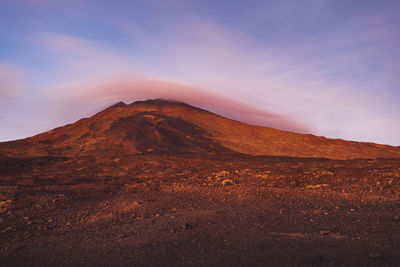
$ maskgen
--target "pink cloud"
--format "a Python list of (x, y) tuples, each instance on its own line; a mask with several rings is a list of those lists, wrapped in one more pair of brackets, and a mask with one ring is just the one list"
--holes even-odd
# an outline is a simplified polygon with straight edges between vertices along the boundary
[(78, 109), (88, 103), (96, 103), (104, 108), (106, 106), (122, 100), (128, 103), (138, 100), (161, 98), (162, 99), (181, 101), (216, 113), (229, 118), (256, 125), (266, 126), (282, 130), (304, 133), (310, 133), (309, 127), (286, 116), (255, 108), (228, 96), (225, 96), (192, 86), (175, 82), (160, 80), (136, 80), (128, 79), (115, 79), (104, 81), (92, 81), (76, 84), (72, 88), (70, 84), (62, 90), (65, 96), (62, 101), (67, 101), (69, 108), (72, 104)]
[(13, 64), (9, 63), (0, 62), (0, 99), (4, 99), (9, 97), (14, 96), (23, 88), (23, 73), (18, 67)]
[(108, 60), (121, 62), (124, 61), (124, 56), (120, 54), (114, 52), (108, 47), (104, 47), (100, 45), (96, 42), (83, 38), (67, 34), (42, 32), (34, 36), (34, 40), (45, 47), (49, 51), (55, 52), (57, 55), (61, 55), (68, 56), (67, 58), (61, 58), (67, 62), (70, 61), (81, 61), (94, 60), (98, 61), (107, 59)]
[[(189, 103), (228, 117), (252, 124), (263, 125), (285, 130), (363, 141), (388, 142), (384, 139), (390, 131), (386, 128), (377, 127), (376, 121), (385, 120), (395, 124), (399, 119), (388, 118), (388, 113), (384, 111), (392, 102), (382, 91), (379, 96), (364, 91), (358, 85), (331, 74), (345, 66), (352, 66), (352, 62), (358, 62), (371, 53), (369, 46), (354, 51), (350, 49), (342, 53), (330, 53), (322, 57), (313, 57), (305, 62), (297, 52), (285, 53), (280, 52), (271, 47), (259, 47), (252, 39), (215, 24), (196, 22), (189, 25), (179, 26), (173, 40), (162, 42), (150, 35), (135, 28), (130, 30), (129, 25), (120, 26), (130, 34), (134, 43), (138, 42), (148, 49), (142, 54), (124, 54), (119, 50), (91, 40), (65, 34), (45, 33), (36, 36), (46, 48), (61, 62), (58, 73), (62, 73), (62, 77), (47, 87), (56, 104), (62, 99), (74, 99), (67, 105), (75, 107), (62, 110), (55, 104), (53, 108), (60, 111), (49, 114), (63, 124), (98, 111), (98, 107), (104, 107), (120, 100), (128, 102), (151, 98), (163, 98), (174, 99)], [(295, 46), (305, 55), (309, 52), (346, 46), (353, 47), (354, 43), (373, 41), (375, 37), (362, 33), (355, 40), (347, 38), (326, 38), (315, 46), (301, 39)], [(371, 87), (383, 88), (385, 84), (371, 84)], [(306, 126), (298, 121), (304, 122), (312, 127), (312, 131)], [(235, 99), (240, 99), (252, 105), (247, 105)], [(208, 88), (207, 92), (198, 88)], [(330, 67), (324, 68), (327, 61)], [(182, 82), (165, 82), (165, 80)]]

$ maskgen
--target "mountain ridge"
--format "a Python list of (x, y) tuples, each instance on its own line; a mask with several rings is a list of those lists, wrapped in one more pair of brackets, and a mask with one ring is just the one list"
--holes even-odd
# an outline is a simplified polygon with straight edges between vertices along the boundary
[(223, 153), (238, 153), (259, 156), (265, 155), (341, 159), (364, 158), (375, 158), (379, 157), (392, 158), (400, 157), (400, 147), (396, 147), (371, 143), (332, 139), (306, 134), (302, 134), (279, 130), (271, 128), (246, 124), (239, 121), (232, 120), (186, 103), (172, 100), (156, 99), (152, 100), (138, 101), (129, 104), (119, 102), (95, 114), (91, 117), (81, 119), (76, 122), (24, 139), (0, 143), (0, 154), (19, 157), (56, 155), (57, 156), (94, 155), (138, 154), (155, 152), (162, 153), (178, 153), (185, 152), (218, 154)]

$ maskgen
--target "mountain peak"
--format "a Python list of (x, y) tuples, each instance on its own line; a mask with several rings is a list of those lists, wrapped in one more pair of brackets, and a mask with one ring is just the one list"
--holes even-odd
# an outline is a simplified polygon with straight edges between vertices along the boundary
[(147, 106), (166, 107), (184, 107), (196, 109), (201, 110), (203, 110), (199, 108), (183, 102), (177, 100), (167, 99), (156, 98), (158, 99), (152, 99), (137, 101), (133, 102), (128, 106)]
[(184, 104), (185, 105), (189, 105), (180, 101), (165, 99), (158, 98), (156, 99), (151, 99), (136, 101), (131, 103), (130, 105), (178, 105), (176, 104), (180, 105)]
[(107, 109), (105, 110), (114, 108), (119, 107), (124, 107), (128, 105), (122, 101), (121, 101), (119, 102), (118, 102), (112, 105), (107, 108), (105, 108)]
[[(141, 100), (137, 101), (127, 104), (125, 102), (121, 101), (114, 104), (99, 112), (98, 114), (104, 114), (105, 111), (110, 112), (108, 111), (117, 108), (125, 108), (126, 113), (137, 112), (141, 110), (145, 110), (149, 111), (151, 110), (156, 111), (165, 112), (165, 108), (166, 109), (182, 108), (188, 110), (196, 110), (200, 112), (211, 113), (208, 111), (191, 105), (180, 101), (167, 99), (163, 99), (157, 98), (158, 99), (153, 99)], [(178, 113), (178, 109), (175, 109), (176, 110)]]

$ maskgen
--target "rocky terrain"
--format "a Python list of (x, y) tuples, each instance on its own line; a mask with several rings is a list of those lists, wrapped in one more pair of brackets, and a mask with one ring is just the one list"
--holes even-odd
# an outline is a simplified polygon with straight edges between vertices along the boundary
[(366, 143), (359, 143), (285, 132), (263, 127), (250, 126), (180, 103), (160, 101), (147, 101), (128, 105), (121, 103), (89, 118), (30, 138), (0, 144), (0, 265), (5, 266), (233, 266), (398, 266), (400, 259), (400, 164), (399, 148)]

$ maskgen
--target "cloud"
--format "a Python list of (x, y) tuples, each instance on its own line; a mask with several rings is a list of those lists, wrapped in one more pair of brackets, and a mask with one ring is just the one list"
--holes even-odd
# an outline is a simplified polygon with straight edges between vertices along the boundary
[(399, 125), (400, 109), (395, 100), (397, 95), (391, 89), (396, 83), (386, 77), (387, 69), (391, 69), (392, 73), (390, 77), (395, 77), (393, 70), (398, 70), (397, 61), (387, 57), (384, 52), (391, 44), (393, 31), (385, 29), (384, 24), (378, 24), (373, 27), (362, 28), (365, 18), (361, 18), (344, 27), (340, 27), (328, 33), (319, 32), (306, 38), (287, 39), (288, 44), (261, 41), (256, 37), (217, 24), (199, 20), (192, 24), (188, 23), (181, 27), (172, 41), (156, 48), (160, 54), (166, 55), (163, 61), (168, 63), (162, 66), (170, 70), (170, 78), (207, 88), (211, 88), (221, 94), (228, 94), (258, 108), (265, 106), (277, 113), (285, 115), (309, 125), (314, 134), (354, 140), (398, 144), (398, 139), (392, 137), (392, 128), (387, 125)]
[(57, 102), (58, 107), (63, 102), (65, 107), (71, 108), (73, 104), (77, 109), (89, 103), (96, 103), (101, 106), (105, 107), (119, 101), (131, 102), (139, 100), (160, 98), (163, 99), (181, 101), (216, 113), (223, 116), (244, 122), (253, 124), (266, 126), (283, 130), (304, 133), (309, 133), (310, 129), (306, 125), (285, 116), (252, 107), (236, 99), (207, 91), (207, 90), (184, 84), (170, 81), (156, 80), (134, 80), (127, 78), (121, 78), (113, 80), (105, 80), (87, 81), (72, 85), (68, 84), (57, 88), (64, 95)]
[[(398, 117), (400, 111), (394, 100), (393, 93), (387, 89), (398, 81), (391, 73), (398, 71), (398, 65), (381, 53), (390, 44), (392, 31), (375, 19), (373, 27), (363, 28), (365, 18), (358, 18), (351, 21), (346, 21), (333, 29), (300, 36), (284, 36), (277, 41), (253, 34), (206, 19), (187, 15), (186, 23), (177, 24), (172, 21), (159, 31), (151, 31), (141, 26), (117, 18), (111, 23), (129, 38), (124, 49), (75, 36), (57, 33), (42, 33), (35, 38), (57, 60), (59, 76), (46, 86), (46, 93), (56, 99), (67, 99), (78, 92), (82, 95), (74, 100), (91, 101), (90, 105), (77, 101), (74, 118), (79, 118), (79, 111), (86, 113), (109, 103), (111, 99), (118, 101), (126, 97), (133, 100), (137, 98), (175, 98), (187, 102), (203, 99), (198, 105), (204, 107), (207, 99), (211, 108), (213, 104), (211, 99), (219, 99), (218, 104), (231, 103), (227, 99), (240, 99), (240, 105), (230, 104), (219, 111), (214, 106), (214, 111), (238, 120), (277, 127), (331, 137), (388, 143), (398, 143), (392, 136), (385, 139), (391, 129), (386, 126), (399, 124)], [(213, 97), (199, 96), (197, 91), (212, 92)], [(279, 124), (280, 118), (277, 114), (291, 122)], [(258, 111), (250, 111), (249, 106), (264, 113), (258, 117)], [(294, 121), (303, 122), (295, 127)], [(230, 96), (224, 100), (217, 96)], [(78, 102), (86, 107), (77, 107)], [(232, 109), (231, 114), (227, 114), (228, 108)], [(247, 106), (240, 111), (237, 107)], [(192, 89), (175, 89), (171, 87)]]
[(24, 82), (25, 80), (24, 76), (24, 72), (15, 64), (3, 62), (0, 62), (0, 102), (2, 102), (16, 96), (24, 87)]
[(34, 37), (35, 42), (39, 43), (46, 51), (46, 53), (51, 55), (53, 60), (55, 59), (59, 65), (56, 67), (63, 71), (62, 77), (65, 79), (74, 80), (93, 75), (99, 76), (122, 72), (131, 72), (138, 68), (126, 56), (116, 51), (111, 47), (108, 47), (97, 42), (83, 38), (67, 34), (41, 32)]
[[(63, 74), (68, 78), (64, 81), (59, 81), (48, 88), (47, 93), (57, 104), (56, 110), (60, 108), (59, 102), (70, 100), (67, 106), (75, 105), (77, 112), (88, 113), (94, 109), (87, 107), (89, 102), (94, 106), (108, 103), (112, 100), (116, 102), (124, 99), (132, 101), (136, 99), (159, 98), (178, 100), (204, 108), (235, 119), (250, 123), (272, 127), (284, 130), (299, 132), (311, 132), (308, 127), (286, 116), (255, 108), (237, 100), (233, 97), (223, 97), (221, 93), (211, 93), (209, 89), (203, 89), (199, 86), (190, 85), (176, 81), (169, 81), (162, 77), (157, 77), (157, 69), (146, 73), (137, 70), (132, 61), (125, 57), (92, 41), (77, 37), (64, 34), (42, 33), (37, 38), (44, 45), (49, 48), (57, 54), (61, 54), (66, 57)], [(82, 106), (87, 108), (78, 107), (77, 103)], [(61, 109), (57, 114), (63, 113)]]

